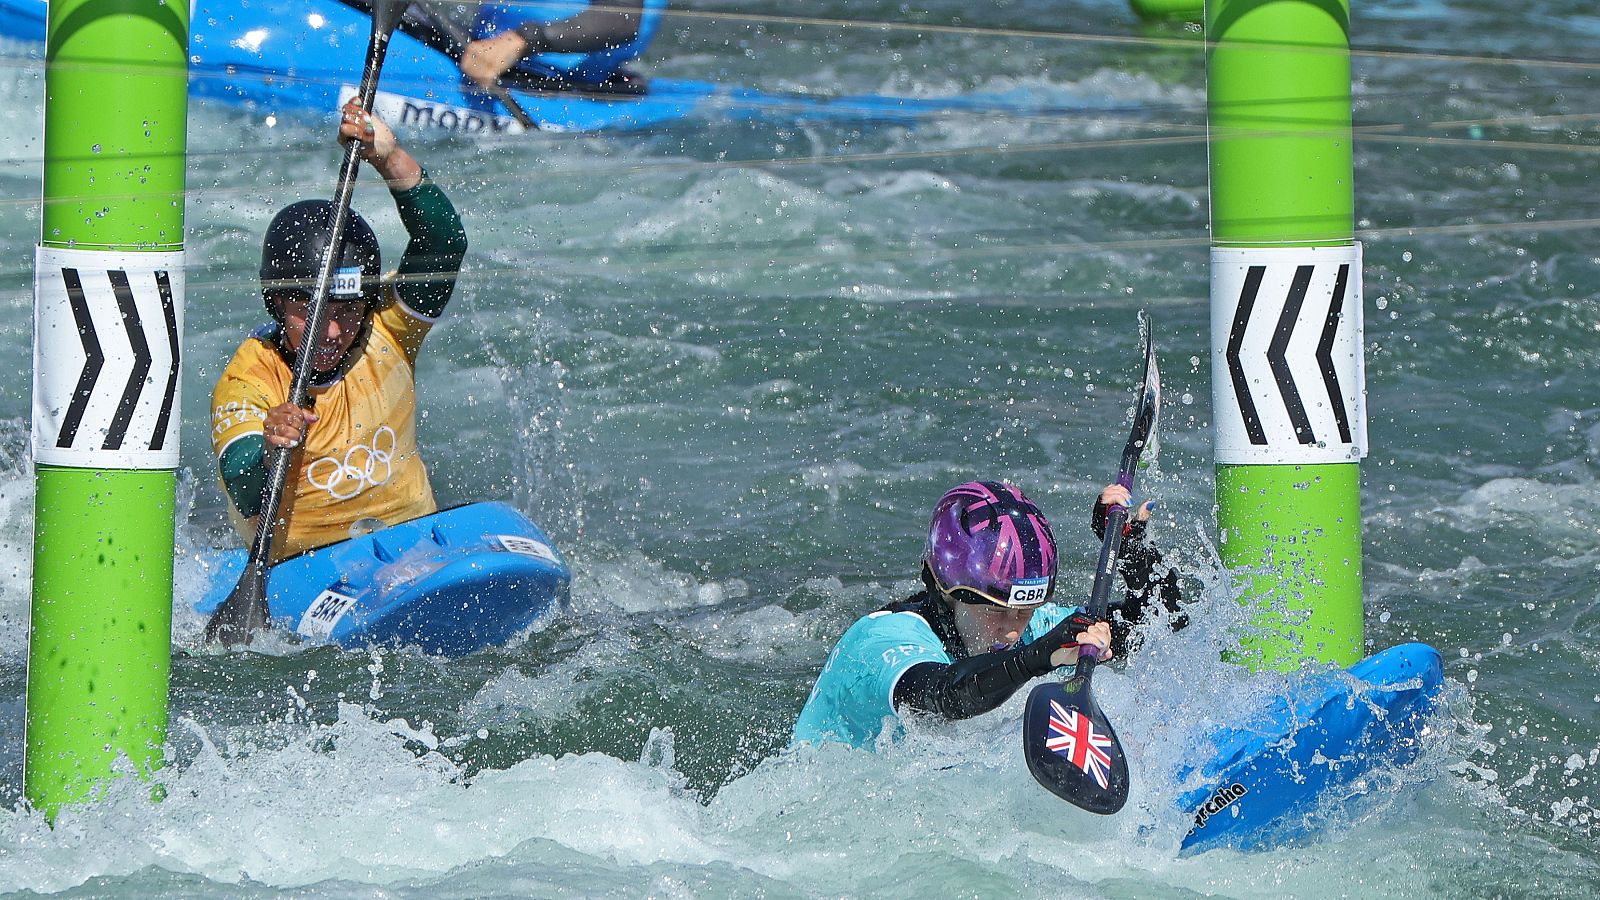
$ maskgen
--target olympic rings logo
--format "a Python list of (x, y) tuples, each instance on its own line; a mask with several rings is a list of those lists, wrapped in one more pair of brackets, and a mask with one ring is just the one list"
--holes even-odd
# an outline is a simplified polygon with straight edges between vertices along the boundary
[(395, 433), (389, 426), (382, 426), (373, 433), (371, 446), (358, 444), (348, 449), (341, 460), (331, 456), (317, 459), (307, 467), (305, 478), (311, 486), (327, 492), (336, 500), (352, 499), (368, 488), (385, 484), (393, 475), (391, 462), (396, 443)]

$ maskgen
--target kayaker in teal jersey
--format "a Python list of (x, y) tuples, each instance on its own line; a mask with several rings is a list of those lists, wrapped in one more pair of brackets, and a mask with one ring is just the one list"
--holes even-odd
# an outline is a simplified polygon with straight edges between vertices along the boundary
[(614, 75), (623, 64), (642, 55), (652, 39), (666, 0), (540, 0), (512, 4), (484, 3), (479, 9), (475, 40), (466, 45), (459, 64), (464, 74), (485, 87), (491, 87), (504, 75), (513, 69), (569, 87), (602, 84)]
[[(1044, 514), (1013, 485), (991, 481), (966, 483), (947, 492), (936, 504), (922, 568), (923, 591), (864, 616), (847, 630), (832, 651), (794, 728), (795, 743), (841, 742), (870, 749), (883, 735), (898, 736), (900, 714), (909, 711), (951, 720), (969, 718), (997, 708), (1028, 681), (1077, 662), (1079, 652), (1093, 652), (1103, 661), (1128, 651), (1132, 624), (1142, 616), (1144, 604), (1158, 597), (1177, 613), (1176, 575), (1152, 577), (1161, 556), (1145, 544), (1144, 531), (1154, 503), (1141, 504), (1124, 536), (1123, 573), (1131, 589), (1112, 622), (1090, 620), (1081, 607), (1053, 604), (1057, 576), (1056, 543)], [(1113, 483), (1100, 493), (1093, 520), (1102, 532), (1107, 508), (1130, 503), (1128, 489)]]

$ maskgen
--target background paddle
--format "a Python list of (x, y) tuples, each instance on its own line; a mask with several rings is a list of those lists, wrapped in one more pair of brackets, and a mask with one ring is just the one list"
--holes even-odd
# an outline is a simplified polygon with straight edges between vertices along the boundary
[[(271, 551), (290, 462), (294, 449), (269, 446), (269, 475), (246, 568), (234, 590), (208, 621), (204, 639), (230, 646), (251, 641), (257, 631), (268, 625), (267, 582)], [(313, 288), (304, 341), (309, 344), (326, 329), (327, 299), (349, 215), (349, 208), (360, 163), (360, 142), (352, 140), (346, 146), (335, 192), (332, 234)], [(377, 0), (373, 5), (371, 34), (358, 95), (361, 108), (370, 110), (391, 36), (407, 4), (404, 0)], [(307, 402), (309, 382), (315, 354), (308, 345), (298, 355), (288, 401), (303, 408)]]
[[(436, 12), (432, 9), (430, 0), (416, 0), (412, 8), (416, 19), (442, 36), (448, 42), (442, 49), (459, 65), (464, 54), (466, 46), (472, 39), (462, 26), (446, 14)], [(536, 131), (540, 126), (526, 112), (504, 84), (498, 81), (490, 85), (481, 87), (503, 106), (523, 128)]]
[[(1046, 682), (1034, 688), (1028, 697), (1023, 724), (1024, 751), (1030, 771), (1040, 784), (1066, 801), (1096, 814), (1112, 814), (1126, 803), (1130, 782), (1127, 760), (1115, 732), (1091, 694), (1091, 679), (1097, 659), (1087, 654), (1081, 654), (1072, 678), (1064, 682)], [(1132, 491), (1139, 458), (1155, 432), (1160, 404), (1160, 382), (1149, 325), (1146, 321), (1144, 378), (1129, 438), (1123, 452), (1117, 482)], [(1117, 573), (1127, 506), (1110, 507), (1087, 611), (1096, 621), (1106, 618), (1109, 598)]]

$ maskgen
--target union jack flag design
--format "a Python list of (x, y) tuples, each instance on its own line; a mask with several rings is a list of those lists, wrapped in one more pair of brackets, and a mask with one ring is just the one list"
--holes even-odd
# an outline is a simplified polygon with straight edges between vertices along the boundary
[(1108, 789), (1111, 758), (1109, 750), (1113, 743), (1110, 737), (1097, 731), (1089, 717), (1050, 700), (1051, 712), (1048, 722), (1047, 748), (1064, 757), (1095, 780), (1101, 789)]

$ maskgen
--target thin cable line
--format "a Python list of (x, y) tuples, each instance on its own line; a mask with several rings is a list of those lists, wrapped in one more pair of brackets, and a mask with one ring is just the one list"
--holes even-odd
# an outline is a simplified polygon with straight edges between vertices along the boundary
[[(788, 268), (799, 262), (822, 267), (847, 263), (880, 262), (915, 257), (940, 265), (962, 260), (1003, 257), (1017, 254), (1067, 256), (1208, 249), (1211, 242), (1202, 225), (1194, 235), (1185, 236), (964, 247), (945, 247), (903, 244), (881, 250), (819, 256), (814, 252), (799, 254), (743, 253), (707, 258), (696, 245), (684, 245), (681, 252), (693, 258), (639, 262), (629, 256), (641, 249), (617, 246), (574, 248), (540, 254), (547, 263), (579, 255), (608, 258), (604, 266), (564, 265), (559, 269), (565, 274), (614, 279), (616, 258), (627, 258), (628, 274), (725, 271), (747, 272), (753, 264)], [(1375, 242), (1423, 237), (1469, 237), (1500, 233), (1527, 234), (1590, 230), (1600, 228), (1600, 216), (1576, 219), (1363, 228), (1354, 230), (1356, 240)], [(256, 292), (259, 287), (253, 279), (224, 278), (208, 279), (203, 274), (228, 267), (212, 266), (188, 266), (185, 283), (190, 287)], [(469, 262), (460, 275), (467, 282), (504, 275), (526, 275), (527, 262), (493, 263), (480, 259)], [(430, 280), (425, 276), (408, 276), (409, 280)], [(32, 273), (22, 272), (13, 277), (26, 277)]]
[[(770, 170), (868, 163), (992, 157), (1102, 150), (1124, 150), (1204, 144), (1208, 136), (1201, 132), (1188, 135), (991, 144), (920, 150), (873, 151), (786, 158), (745, 158), (726, 160), (651, 161), (624, 165), (582, 166), (566, 169), (546, 170), (496, 178), (493, 184), (505, 185), (562, 178), (624, 177), (638, 174), (752, 169)], [(1414, 135), (1397, 132), (1397, 125), (1359, 126), (1351, 131), (1357, 142), (1459, 147), (1487, 150), (1517, 150), (1590, 156), (1600, 154), (1600, 145), (1446, 137), (1437, 135)], [(209, 200), (262, 195), (262, 188), (255, 186), (231, 188), (189, 187), (184, 194)], [(0, 209), (38, 207), (42, 201), (36, 197), (0, 200)], [(484, 182), (484, 179), (460, 176), (439, 180), (457, 187)], [(1237, 137), (1262, 137), (1280, 133), (1268, 130), (1234, 131)], [(97, 195), (96, 202), (130, 200), (145, 195)], [(1314, 137), (1316, 132), (1296, 131), (1295, 136)], [(69, 198), (57, 203), (73, 203)]]

